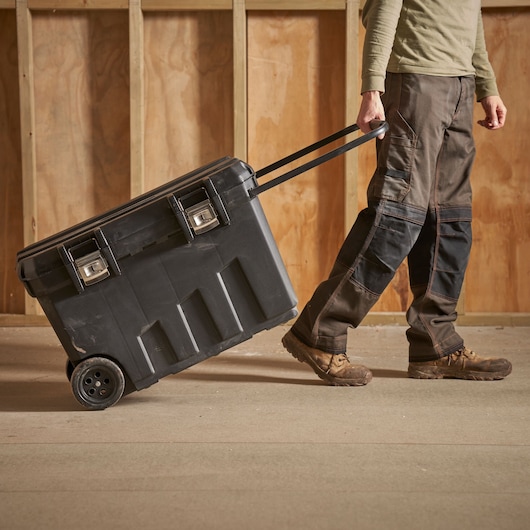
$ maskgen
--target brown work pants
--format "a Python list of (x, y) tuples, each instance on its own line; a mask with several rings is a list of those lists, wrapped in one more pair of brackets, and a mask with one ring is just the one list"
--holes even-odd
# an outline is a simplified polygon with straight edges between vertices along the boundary
[(410, 361), (429, 361), (448, 355), (463, 346), (463, 340), (455, 330), (456, 310), (471, 246), (471, 199), (470, 174), (475, 154), (472, 132), (475, 82), (473, 77), (442, 77), (411, 74), (388, 74), (383, 102), (390, 129), (382, 141), (377, 141), (377, 168), (368, 187), (368, 207), (361, 212), (340, 250), (329, 278), (321, 283), (293, 326), (292, 332), (308, 345), (332, 353), (345, 353), (348, 327), (357, 327), (388, 285), (402, 261), (407, 257), (413, 301), (407, 313)]

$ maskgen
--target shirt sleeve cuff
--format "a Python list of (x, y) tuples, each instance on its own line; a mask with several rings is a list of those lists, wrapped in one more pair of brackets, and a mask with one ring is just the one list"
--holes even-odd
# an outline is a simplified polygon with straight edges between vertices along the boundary
[(488, 96), (499, 95), (499, 94), (495, 78), (484, 78), (482, 79), (476, 79), (476, 92), (477, 102)]
[(385, 77), (380, 75), (366, 75), (362, 77), (361, 90), (361, 94), (365, 92), (372, 91), (378, 91), (384, 94), (385, 88)]

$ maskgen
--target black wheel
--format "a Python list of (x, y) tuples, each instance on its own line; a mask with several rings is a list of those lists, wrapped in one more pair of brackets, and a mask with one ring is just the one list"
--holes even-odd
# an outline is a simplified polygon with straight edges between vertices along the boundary
[(94, 410), (101, 410), (109, 407), (117, 403), (122, 396), (125, 388), (125, 378), (123, 373), (118, 365), (109, 359), (101, 357), (94, 357), (85, 360), (76, 366), (72, 374), (71, 383), (74, 396), (84, 407)]
[(66, 362), (65, 371), (66, 371), (66, 375), (68, 379), (68, 381), (71, 381), (72, 375), (75, 367), (74, 366), (72, 362), (68, 359)]

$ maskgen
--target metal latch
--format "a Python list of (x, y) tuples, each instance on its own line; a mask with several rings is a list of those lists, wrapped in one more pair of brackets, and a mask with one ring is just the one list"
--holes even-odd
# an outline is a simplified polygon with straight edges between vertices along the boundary
[(189, 207), (185, 209), (185, 212), (191, 227), (196, 235), (198, 235), (208, 231), (220, 225), (217, 214), (210, 200), (206, 199), (195, 205)]
[(110, 276), (109, 265), (99, 250), (90, 253), (82, 257), (75, 259), (74, 262), (80, 277), (84, 284), (88, 286), (103, 280)]
[(93, 230), (92, 237), (89, 233), (87, 239), (68, 242), (57, 247), (58, 252), (75, 287), (78, 293), (82, 293), (86, 287), (97, 283), (111, 276), (111, 272), (116, 276), (121, 276), (121, 269), (103, 231), (98, 227)]
[(230, 224), (230, 219), (223, 203), (211, 180), (207, 179), (202, 182), (202, 186), (180, 196), (173, 194), (167, 196), (171, 208), (176, 217), (184, 235), (188, 242), (192, 242), (196, 236), (203, 234), (219, 226)]

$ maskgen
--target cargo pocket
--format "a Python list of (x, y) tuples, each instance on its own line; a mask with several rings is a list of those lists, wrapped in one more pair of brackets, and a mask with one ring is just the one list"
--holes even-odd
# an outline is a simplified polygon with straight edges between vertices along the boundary
[(411, 186), (411, 174), (417, 142), (417, 135), (398, 110), (389, 115), (390, 130), (380, 144), (378, 150), (378, 166), (368, 188), (368, 199), (386, 199), (398, 202), (402, 201), (410, 190)]

